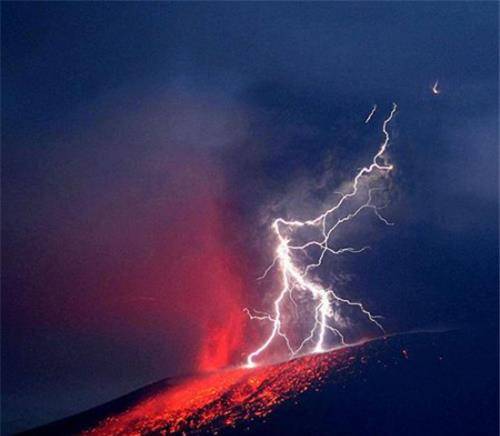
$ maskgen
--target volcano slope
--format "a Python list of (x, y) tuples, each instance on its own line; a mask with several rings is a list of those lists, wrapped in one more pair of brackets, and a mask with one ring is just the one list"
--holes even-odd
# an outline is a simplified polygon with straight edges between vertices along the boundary
[(99, 407), (25, 433), (35, 435), (68, 435), (73, 434), (96, 435), (225, 434), (294, 435), (320, 434), (343, 435), (448, 435), (498, 435), (498, 337), (497, 330), (457, 332), (404, 334), (370, 341), (360, 345), (320, 354), (306, 356), (282, 363), (250, 369), (238, 368), (191, 377), (167, 379)]

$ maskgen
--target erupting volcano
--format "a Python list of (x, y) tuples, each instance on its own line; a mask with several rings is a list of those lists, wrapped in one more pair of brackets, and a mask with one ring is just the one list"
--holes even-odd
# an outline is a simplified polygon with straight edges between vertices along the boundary
[[(196, 376), (170, 380), (158, 386), (122, 411), (112, 413), (90, 425), (86, 423), (80, 431), (88, 435), (101, 435), (205, 432), (214, 433), (230, 429), (245, 428), (249, 431), (254, 420), (264, 425), (267, 417), (284, 405), (296, 402), (308, 392), (320, 390), (325, 383), (339, 383), (345, 378), (357, 376), (368, 361), (384, 367), (391, 364), (392, 354), (387, 361), (378, 359), (378, 352), (372, 352), (372, 345), (348, 347), (341, 327), (346, 325), (342, 305), (353, 309), (384, 334), (385, 330), (378, 320), (363, 304), (341, 296), (329, 286), (324, 286), (313, 272), (323, 266), (323, 260), (327, 254), (360, 253), (369, 247), (334, 247), (337, 232), (345, 223), (353, 221), (365, 211), (371, 212), (386, 225), (392, 225), (380, 212), (386, 205), (382, 194), (387, 190), (383, 184), (394, 167), (388, 162), (387, 151), (390, 142), (389, 125), (396, 113), (396, 103), (382, 123), (382, 142), (370, 163), (359, 170), (351, 183), (326, 210), (316, 217), (305, 221), (276, 219), (271, 226), (277, 241), (276, 256), (263, 278), (275, 267), (279, 270), (282, 289), (274, 302), (274, 312), (268, 313), (243, 309), (251, 319), (265, 320), (272, 324), (271, 331), (262, 344), (247, 356), (246, 366), (220, 370), (221, 364), (228, 361), (229, 351), (241, 342), (240, 322), (233, 315), (241, 315), (240, 310), (227, 315), (224, 328), (214, 328), (209, 332), (213, 340), (206, 343), (201, 351), (200, 369), (206, 372)], [(272, 365), (265, 365), (264, 352), (279, 338), (283, 339), (289, 351), (288, 361)], [(324, 353), (330, 346), (329, 333), (336, 337), (336, 352)], [(365, 123), (375, 115), (375, 105)], [(305, 325), (307, 332), (301, 337)], [(257, 357), (261, 366), (257, 366)]]
[(56, 436), (239, 435), (274, 436), (499, 436), (499, 195), (498, 100), (499, 2), (227, 1), (77, 2), (74, 1), (2, 1), (2, 81), (1, 372), (0, 436), (27, 434)]
[[(363, 304), (340, 295), (312, 274), (322, 267), (325, 255), (363, 252), (367, 247), (332, 247), (334, 236), (340, 227), (367, 211), (387, 225), (392, 225), (380, 212), (386, 206), (384, 182), (394, 166), (388, 162), (387, 151), (390, 141), (389, 124), (393, 119), (398, 106), (394, 105), (382, 124), (383, 141), (369, 164), (358, 171), (352, 182), (326, 210), (316, 217), (305, 221), (276, 219), (271, 226), (277, 241), (275, 260), (263, 276), (275, 269), (279, 272), (282, 289), (274, 301), (273, 313), (244, 310), (250, 318), (271, 323), (271, 332), (260, 346), (248, 354), (245, 365), (220, 369), (241, 339), (240, 320), (231, 315), (242, 315), (241, 310), (228, 315), (224, 329), (215, 324), (210, 333), (214, 338), (201, 349), (200, 374), (166, 379), (92, 410), (28, 432), (34, 434), (126, 435), (207, 434), (418, 434), (434, 432), (436, 425), (455, 435), (465, 428), (486, 434), (495, 424), (483, 419), (468, 404), (473, 401), (483, 402), (490, 418), (495, 416), (495, 388), (488, 376), (495, 371), (483, 371), (471, 381), (463, 374), (470, 368), (485, 368), (496, 361), (490, 355), (496, 351), (485, 345), (484, 334), (456, 331), (387, 335), (381, 323)], [(383, 334), (377, 339), (363, 339), (348, 345), (344, 335), (350, 324), (345, 322), (344, 306), (350, 308)], [(285, 343), (289, 353), (286, 357), (267, 350), (279, 340)], [(378, 109), (375, 105), (364, 122), (369, 123)]]
[[(485, 332), (451, 331), (453, 332), (404, 334), (371, 341), (331, 352), (304, 356), (282, 363), (254, 368), (235, 368), (190, 377), (167, 379), (92, 410), (29, 432), (36, 435), (132, 435), (199, 434), (347, 434), (351, 435), (382, 434), (466, 434), (473, 429), (479, 434), (490, 434), (487, 430), (493, 428), (496, 404), (495, 386), (488, 374), (495, 364), (495, 351), (485, 340)], [(469, 407), (471, 403), (481, 404), (481, 414), (477, 409)]]
[[(320, 267), (326, 254), (356, 253), (367, 249), (350, 247), (334, 248), (330, 245), (336, 230), (344, 223), (353, 220), (365, 210), (371, 211), (385, 224), (392, 224), (379, 213), (385, 205), (375, 199), (393, 165), (388, 163), (386, 153), (390, 140), (388, 126), (398, 107), (395, 103), (382, 125), (383, 141), (369, 165), (359, 170), (349, 188), (325, 211), (317, 217), (306, 221), (275, 219), (272, 228), (277, 239), (276, 258), (263, 277), (275, 267), (280, 271), (282, 289), (275, 301), (273, 313), (245, 311), (251, 318), (271, 322), (271, 332), (260, 347), (250, 353), (245, 366), (217, 369), (228, 357), (228, 345), (235, 346), (231, 326), (232, 318), (228, 315), (226, 328), (212, 330), (213, 339), (201, 352), (201, 370), (208, 371), (197, 375), (167, 379), (80, 415), (34, 430), (35, 434), (126, 435), (181, 434), (298, 434), (388, 434), (420, 434), (434, 429), (427, 427), (437, 412), (450, 431), (460, 430), (460, 424), (441, 415), (455, 416), (469, 398), (477, 395), (470, 382), (463, 386), (455, 379), (458, 370), (473, 353), (461, 353), (455, 342), (461, 333), (424, 333), (387, 336), (378, 319), (360, 303), (340, 296), (329, 287), (323, 285), (311, 272)], [(343, 305), (353, 308), (384, 334), (382, 338), (362, 341), (348, 345), (341, 330)], [(283, 339), (289, 352), (284, 362), (269, 364), (255, 361), (279, 338)], [(303, 316), (310, 321), (310, 331), (293, 346), (293, 319), (284, 297), (291, 303), (296, 317)], [(320, 233), (300, 243), (296, 242), (297, 234), (304, 226)], [(481, 342), (472, 335), (461, 336), (461, 346), (481, 347)], [(483, 425), (473, 413), (464, 413), (467, 426), (479, 428)], [(326, 352), (328, 331), (338, 339), (333, 351)], [(364, 123), (371, 121), (377, 108), (375, 105)], [(356, 418), (367, 410), (368, 422)], [(447, 403), (436, 404), (441, 394), (447, 398)], [(433, 403), (433, 409), (426, 409), (421, 401)], [(424, 419), (412, 413), (415, 408), (421, 411)], [(476, 381), (483, 384), (488, 382), (480, 378)]]

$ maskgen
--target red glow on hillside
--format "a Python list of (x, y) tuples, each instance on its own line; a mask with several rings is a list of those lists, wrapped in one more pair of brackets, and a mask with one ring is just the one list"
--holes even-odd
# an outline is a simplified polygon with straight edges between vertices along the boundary
[(240, 422), (264, 418), (282, 403), (324, 383), (328, 375), (333, 371), (342, 372), (348, 369), (357, 359), (353, 350), (346, 349), (331, 353), (307, 356), (277, 365), (250, 369), (239, 368), (202, 375), (185, 380), (174, 386), (139, 403), (123, 413), (108, 418), (86, 433), (94, 435), (125, 434), (148, 434), (152, 432), (158, 432), (162, 434), (195, 432), (199, 430), (214, 432), (221, 428), (234, 425)]

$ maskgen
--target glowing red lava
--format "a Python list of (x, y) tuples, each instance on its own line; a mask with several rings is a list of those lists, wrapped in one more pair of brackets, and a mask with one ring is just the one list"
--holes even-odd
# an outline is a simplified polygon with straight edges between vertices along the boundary
[(166, 434), (208, 430), (212, 433), (225, 427), (230, 427), (243, 421), (262, 419), (283, 402), (323, 383), (330, 372), (348, 368), (356, 358), (351, 348), (334, 352), (307, 356), (276, 365), (259, 367), (251, 369), (240, 368), (199, 375), (180, 381), (177, 385), (146, 399), (120, 414), (109, 417), (95, 427), (83, 433), (92, 435), (141, 434), (151, 433)]

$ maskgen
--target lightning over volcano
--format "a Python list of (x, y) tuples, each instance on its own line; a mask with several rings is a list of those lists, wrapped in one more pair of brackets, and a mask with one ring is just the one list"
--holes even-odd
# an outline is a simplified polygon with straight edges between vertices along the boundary
[[(272, 224), (272, 230), (276, 239), (275, 259), (261, 278), (265, 278), (272, 268), (280, 268), (281, 290), (274, 302), (272, 313), (245, 310), (251, 319), (270, 322), (272, 326), (271, 332), (259, 348), (248, 355), (246, 364), (249, 368), (255, 366), (257, 358), (278, 339), (284, 340), (291, 358), (303, 352), (322, 352), (327, 349), (329, 341), (327, 335), (334, 336), (337, 345), (346, 345), (344, 335), (336, 323), (341, 315), (338, 308), (343, 305), (356, 307), (371, 323), (384, 333), (384, 328), (378, 320), (379, 316), (372, 314), (363, 304), (338, 295), (330, 286), (326, 286), (314, 277), (314, 271), (322, 266), (326, 254), (339, 255), (346, 253), (360, 253), (369, 247), (336, 247), (332, 246), (336, 231), (344, 224), (353, 220), (365, 211), (371, 211), (383, 224), (392, 225), (380, 212), (387, 205), (377, 200), (377, 193), (384, 190), (383, 182), (394, 167), (388, 160), (386, 153), (390, 140), (389, 126), (397, 111), (397, 104), (393, 103), (392, 108), (382, 124), (383, 141), (369, 164), (357, 172), (347, 192), (337, 194), (338, 200), (316, 217), (305, 221), (276, 218)], [(285, 300), (289, 299), (296, 310), (298, 304), (295, 294), (299, 295), (301, 302), (305, 301), (304, 296), (312, 301), (312, 307), (294, 313), (300, 317), (304, 312), (311, 326), (305, 336), (294, 345), (284, 329), (291, 317), (284, 313)], [(366, 121), (374, 115), (375, 105)]]
[(2, 121), (1, 412), (0, 435), (180, 435), (257, 436), (350, 435), (499, 435), (499, 161), (499, 2), (158, 2), (17, 2), (2, 2)]

